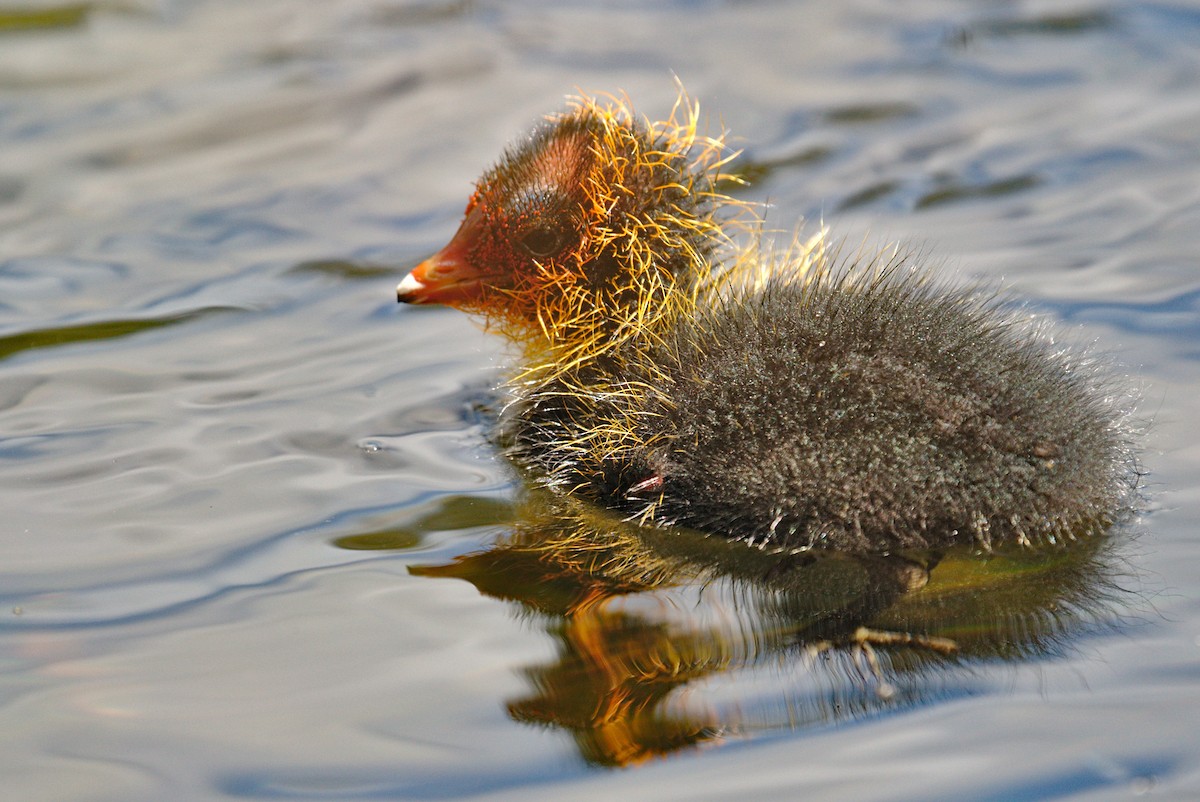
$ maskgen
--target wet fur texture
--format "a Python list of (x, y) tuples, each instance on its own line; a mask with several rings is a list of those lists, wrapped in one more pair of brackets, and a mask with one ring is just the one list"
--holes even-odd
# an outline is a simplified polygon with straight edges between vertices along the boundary
[[(587, 382), (605, 390), (584, 395), (550, 384), (524, 393), (509, 420), (514, 457), (536, 469), (554, 487), (590, 498), (649, 524), (680, 525), (773, 548), (884, 551), (975, 543), (1066, 541), (1112, 523), (1131, 504), (1136, 483), (1124, 403), (1089, 358), (1056, 348), (1047, 334), (1003, 311), (997, 299), (933, 284), (901, 260), (881, 267), (838, 268), (798, 275), (781, 264), (762, 287), (728, 290), (683, 319), (646, 350), (617, 354)], [(596, 430), (607, 430), (604, 450), (596, 449)]]

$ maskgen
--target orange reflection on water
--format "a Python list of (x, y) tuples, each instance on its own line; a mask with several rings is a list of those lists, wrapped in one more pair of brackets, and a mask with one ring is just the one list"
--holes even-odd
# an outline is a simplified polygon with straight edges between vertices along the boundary
[[(917, 704), (963, 679), (952, 674), (963, 662), (1034, 656), (1060, 643), (1080, 621), (1091, 618), (1113, 592), (1107, 536), (1097, 533), (1062, 548), (982, 555), (971, 550), (900, 555), (780, 554), (693, 533), (640, 528), (568, 499), (534, 496), (525, 500), (509, 535), (489, 548), (442, 565), (411, 567), (413, 574), (468, 580), (485, 594), (515, 603), (518, 615), (537, 621), (556, 642), (558, 655), (552, 662), (522, 669), (531, 693), (505, 703), (513, 719), (563, 730), (572, 736), (583, 759), (596, 766), (625, 766), (754, 731), (812, 726)], [(748, 704), (715, 702), (702, 690), (716, 685), (725, 690), (758, 687)]]

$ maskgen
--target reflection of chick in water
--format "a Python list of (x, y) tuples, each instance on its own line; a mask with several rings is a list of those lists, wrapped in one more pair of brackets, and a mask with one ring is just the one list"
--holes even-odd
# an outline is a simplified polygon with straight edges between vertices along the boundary
[[(520, 506), (512, 534), (488, 549), (443, 565), (412, 568), (414, 574), (467, 579), (488, 595), (520, 603), (523, 613), (543, 622), (560, 647), (554, 663), (524, 670), (533, 694), (508, 703), (514, 718), (567, 729), (589, 763), (624, 765), (746, 731), (783, 727), (804, 727), (910, 704), (970, 679), (951, 670), (959, 662), (1022, 657), (1050, 652), (1114, 592), (1106, 559), (1109, 539), (1101, 534), (1057, 549), (1004, 548), (985, 556), (960, 546), (938, 554), (868, 555), (808, 553), (785, 556), (692, 532), (637, 526), (567, 497), (532, 492)], [(726, 676), (741, 678), (762, 671), (784, 672), (786, 679), (778, 694), (759, 703), (755, 717), (735, 707), (696, 703), (700, 695), (679, 693)]]
[(620, 103), (605, 106), (585, 97), (570, 112), (554, 118), (480, 179), (458, 233), (440, 253), (416, 267), (397, 289), (401, 302), (450, 304), (479, 314), (524, 347), (524, 365), (513, 380), (505, 430), (515, 459), (550, 487), (595, 501), (649, 524), (678, 525), (771, 548), (873, 551), (1064, 540), (1115, 520), (1128, 508), (1136, 480), (1123, 409), (1092, 365), (1003, 314), (988, 300), (938, 286), (902, 257), (879, 255), (841, 268), (830, 264), (820, 241), (782, 258), (753, 248), (719, 261), (732, 202), (714, 192), (723, 158), (720, 141), (697, 136), (694, 111), (681, 104), (671, 121), (645, 125)]

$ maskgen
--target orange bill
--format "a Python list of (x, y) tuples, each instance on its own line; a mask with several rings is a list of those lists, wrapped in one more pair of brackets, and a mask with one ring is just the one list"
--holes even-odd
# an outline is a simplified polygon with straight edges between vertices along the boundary
[(471, 258), (484, 223), (482, 213), (477, 208), (470, 211), (449, 243), (437, 253), (417, 265), (397, 286), (398, 302), (414, 304), (441, 304), (458, 307), (476, 300), (481, 296), (487, 275)]

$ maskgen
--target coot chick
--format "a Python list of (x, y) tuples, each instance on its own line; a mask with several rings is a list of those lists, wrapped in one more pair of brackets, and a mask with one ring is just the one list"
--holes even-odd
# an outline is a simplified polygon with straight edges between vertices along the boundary
[(821, 236), (779, 255), (756, 245), (733, 252), (728, 231), (745, 227), (746, 207), (716, 192), (729, 158), (722, 139), (698, 134), (698, 108), (682, 99), (668, 120), (654, 123), (636, 117), (625, 101), (584, 97), (544, 123), (481, 178), (452, 242), (413, 270), (397, 288), (402, 303), (445, 303), (479, 314), (523, 347), (521, 368), (508, 383), (512, 399), (502, 419), (503, 437), (513, 458), (550, 487), (589, 499), (651, 526), (683, 526), (781, 551), (820, 549), (879, 552), (976, 544), (1055, 542), (1097, 532), (1130, 511), (1138, 476), (1130, 442), (1127, 404), (1090, 357), (1059, 348), (1044, 331), (1004, 310), (994, 297), (941, 285), (903, 255), (883, 253), (863, 259), (831, 257)]

